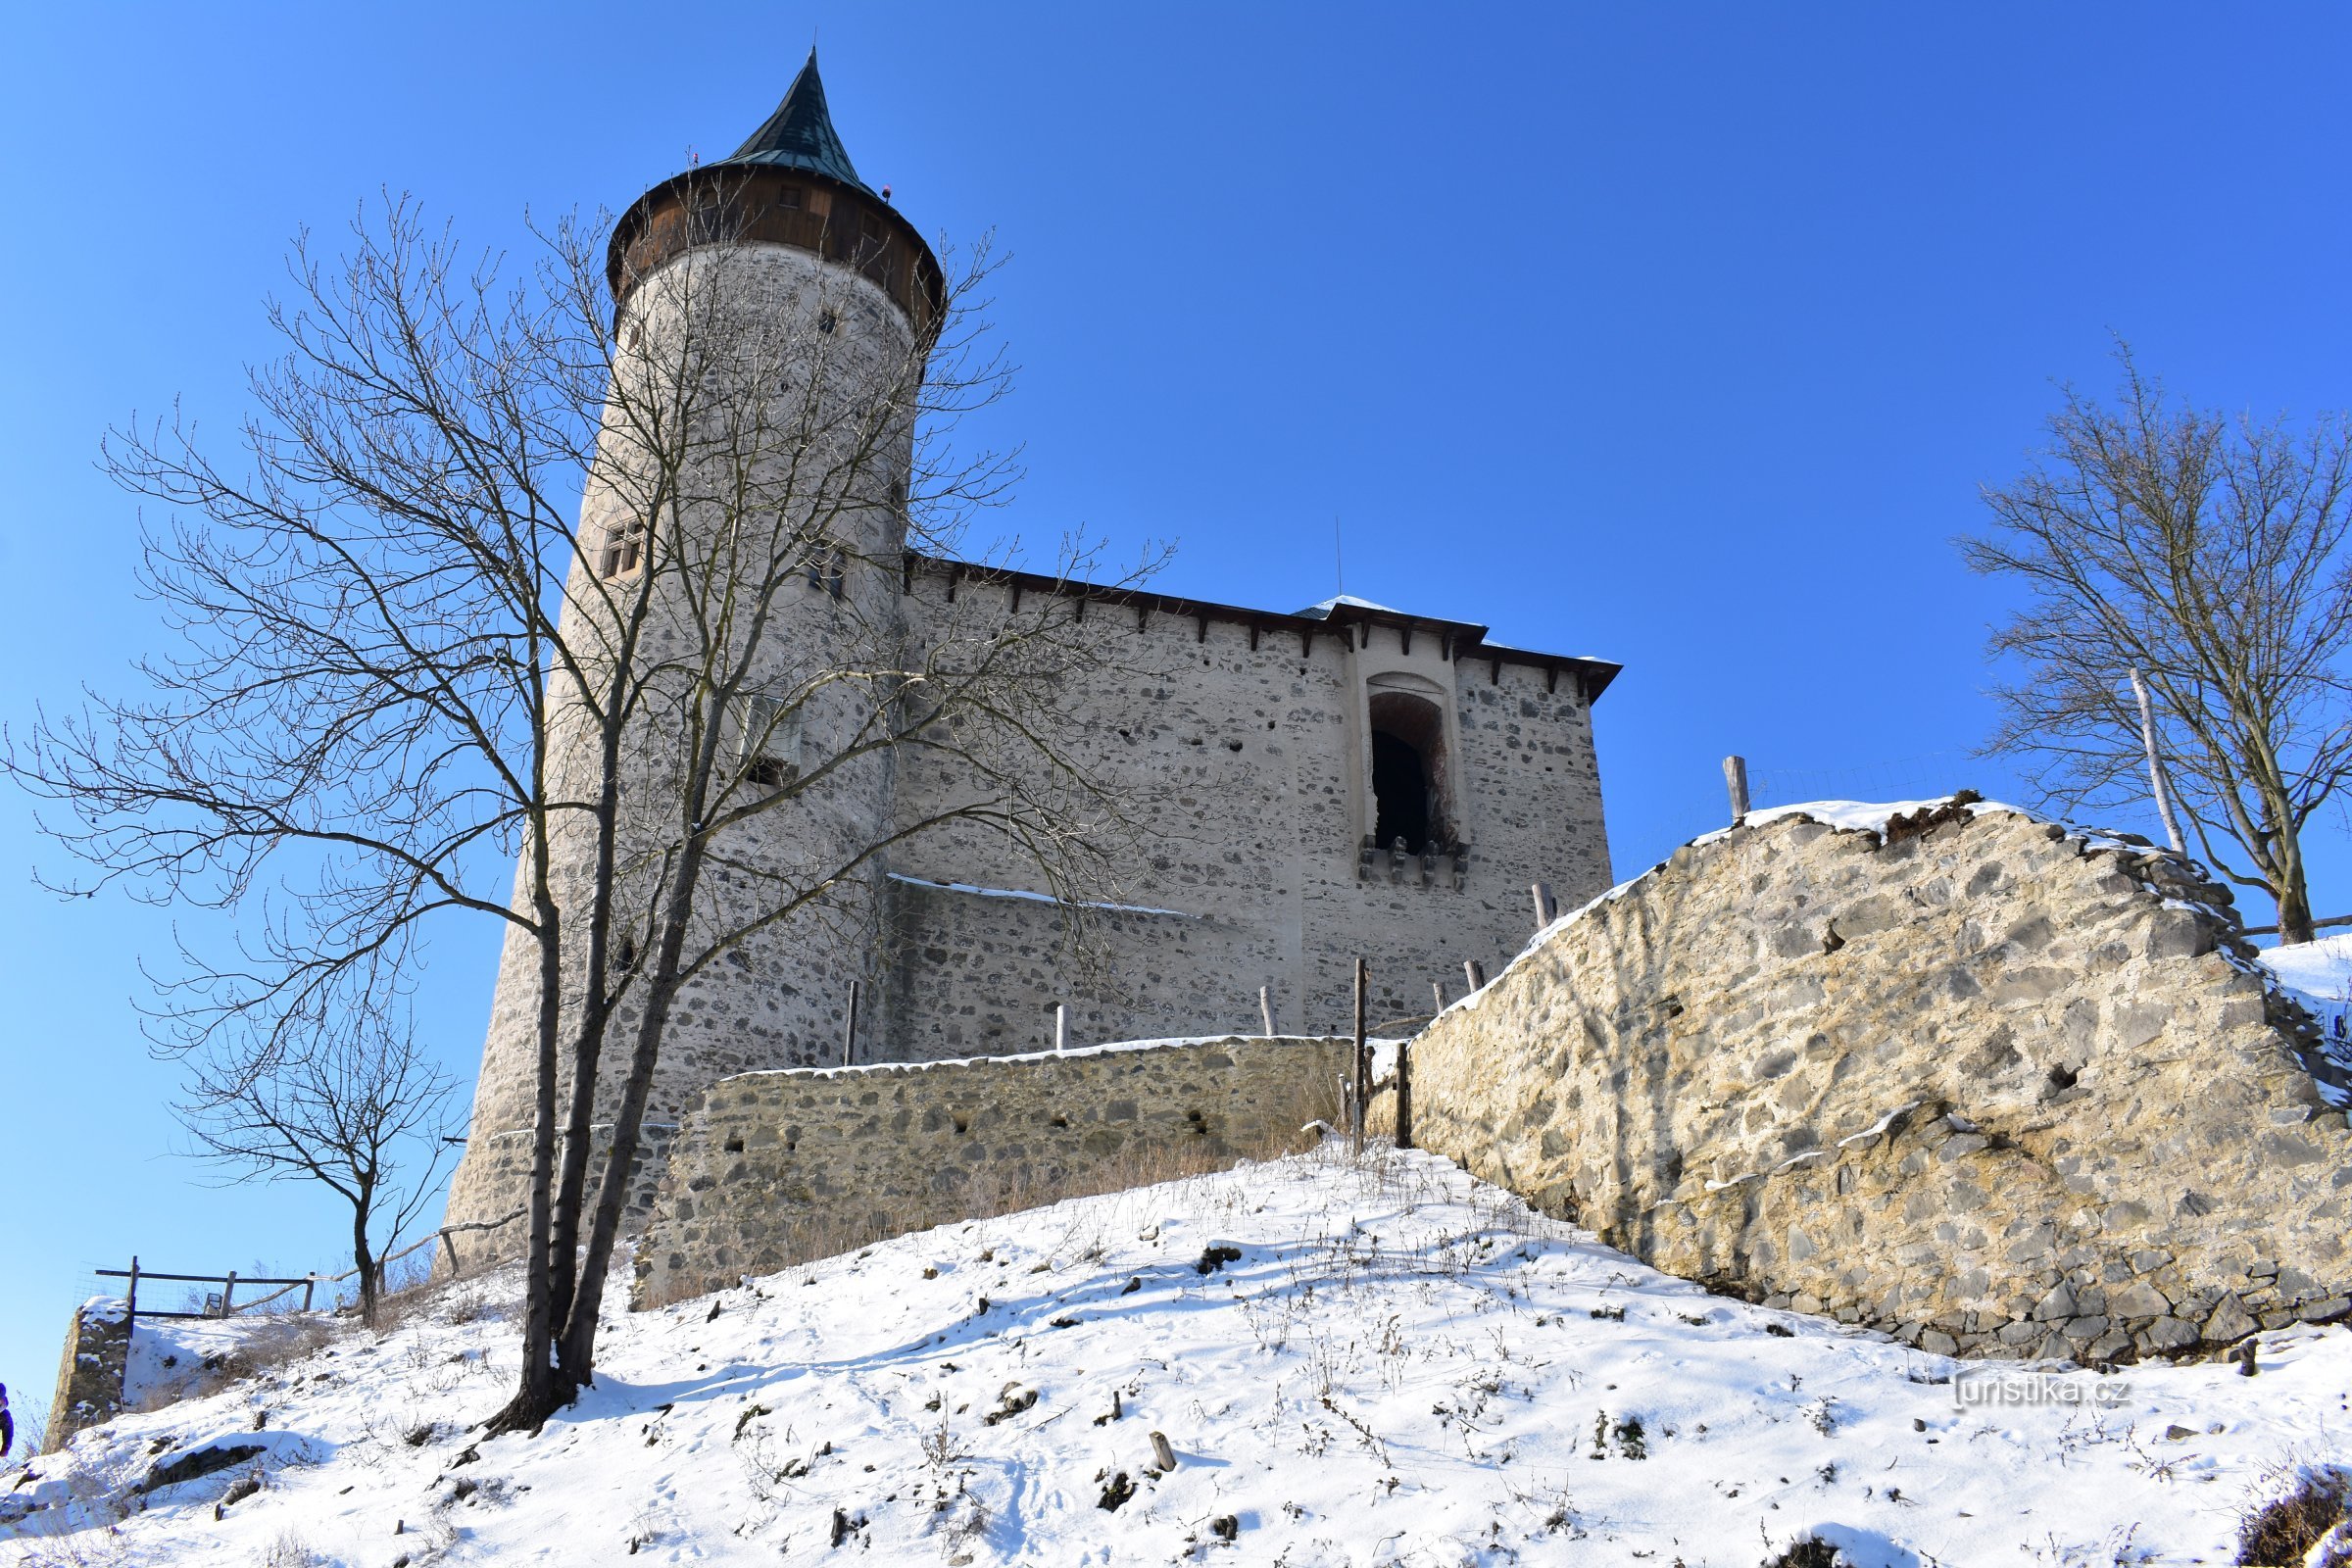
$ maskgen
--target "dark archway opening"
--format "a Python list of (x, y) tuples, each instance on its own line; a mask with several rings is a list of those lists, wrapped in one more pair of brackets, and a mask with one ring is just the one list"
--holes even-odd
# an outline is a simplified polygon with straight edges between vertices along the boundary
[(1443, 717), (1436, 705), (1415, 695), (1381, 691), (1370, 698), (1373, 789), (1376, 809), (1375, 840), (1380, 849), (1392, 849), (1401, 838), (1409, 854), (1450, 850), (1454, 843), (1446, 807), (1446, 769)]
[(1427, 767), (1419, 749), (1397, 735), (1377, 730), (1373, 736), (1373, 784), (1377, 807), (1376, 841), (1381, 848), (1393, 847), (1400, 837), (1409, 853), (1420, 854), (1428, 847), (1431, 816)]
[(1421, 748), (1400, 737), (1375, 730), (1371, 740), (1371, 792), (1382, 810), (1373, 834), (1384, 849), (1403, 838), (1406, 849), (1417, 855), (1430, 846), (1430, 770), (1421, 758)]

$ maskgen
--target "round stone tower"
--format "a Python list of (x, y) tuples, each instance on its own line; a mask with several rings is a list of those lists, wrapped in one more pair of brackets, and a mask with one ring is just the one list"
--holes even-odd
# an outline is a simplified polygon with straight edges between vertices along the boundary
[[(652, 671), (649, 700), (623, 750), (621, 859), (652, 858), (675, 828), (675, 788), (708, 655), (741, 665), (743, 697), (704, 721), (724, 725), (732, 791), (772, 789), (806, 767), (832, 764), (824, 785), (754, 816), (719, 837), (700, 938), (756, 917), (779, 888), (824, 873), (879, 840), (893, 819), (892, 765), (885, 750), (843, 764), (835, 760), (874, 706), (873, 684), (835, 673), (903, 668), (901, 603), (915, 388), (945, 290), (939, 264), (917, 231), (858, 175), (831, 122), (813, 52), (776, 111), (731, 157), (679, 173), (643, 194), (614, 225), (607, 270), (615, 305), (612, 390), (583, 503), (564, 626), (572, 645), (611, 647), (631, 606), (644, 606), (634, 660)], [(865, 869), (804, 911), (765, 928), (686, 985), (672, 1009), (646, 1119), (647, 1164), (657, 1169), (667, 1126), (692, 1094), (729, 1073), (839, 1061), (853, 982), (861, 982), (859, 1036), (881, 1038), (879, 872)], [(502, 960), (466, 1154), (450, 1190), (449, 1222), (500, 1218), (521, 1204), (533, 1119), (538, 987), (534, 945), (511, 932)], [(606, 1042), (595, 1115), (609, 1122), (638, 1019), (625, 999)], [(558, 832), (559, 901), (584, 902), (595, 848), (586, 834)], [(624, 878), (613, 958), (625, 968), (643, 938), (647, 885)], [(594, 735), (564, 720), (559, 693), (552, 771), (586, 778)], [(734, 585), (777, 582), (763, 613), (711, 617), (712, 602)], [(510, 1254), (521, 1239), (514, 1226), (470, 1252)]]

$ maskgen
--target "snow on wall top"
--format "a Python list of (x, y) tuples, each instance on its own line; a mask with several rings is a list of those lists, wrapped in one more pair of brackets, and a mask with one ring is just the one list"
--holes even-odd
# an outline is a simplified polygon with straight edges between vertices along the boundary
[[(1918, 818), (1940, 811), (1957, 811), (1969, 818), (1999, 812), (2059, 827), (2086, 850), (2120, 850), (2164, 855), (2173, 853), (2138, 836), (2063, 822), (2014, 805), (1983, 800), (1966, 791), (1927, 800), (1877, 803), (1828, 800), (1751, 809), (1731, 826), (1713, 830), (1687, 842), (1683, 849), (1701, 848), (1727, 839), (1735, 827), (1757, 828), (1788, 819), (1810, 820), (1839, 832), (1861, 832), (1883, 837), (1897, 817)], [(1662, 871), (1670, 861), (1662, 861), (1562, 915), (1534, 933), (1517, 954), (1483, 988), (1449, 1004), (1445, 1011), (1475, 1008), (1488, 990), (1543, 947), (1553, 935), (1597, 908), (1622, 898)], [(2202, 866), (2179, 857), (2202, 876)]]

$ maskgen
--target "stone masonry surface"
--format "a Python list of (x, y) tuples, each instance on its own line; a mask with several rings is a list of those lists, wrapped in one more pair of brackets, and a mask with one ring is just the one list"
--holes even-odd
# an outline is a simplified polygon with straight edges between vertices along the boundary
[(44, 1440), (47, 1450), (61, 1449), (76, 1431), (105, 1422), (121, 1411), (132, 1322), (124, 1301), (99, 1297), (77, 1308), (69, 1327)]
[(1297, 1150), (1313, 1139), (1305, 1124), (1335, 1115), (1352, 1042), (1338, 1039), (1231, 1037), (1000, 1058), (747, 1074), (719, 1081), (683, 1119), (638, 1258), (634, 1304), (644, 1306), (731, 1286), (741, 1277), (780, 1270), (812, 1240), (892, 1235), (1064, 1197), (1135, 1186), (1176, 1171)]
[[(1492, 965), (1519, 947), (1531, 925), (1530, 884), (1541, 880), (1573, 906), (1611, 880), (1588, 690), (1578, 675), (1488, 648), (1468, 655), (1450, 633), (1365, 621), (1277, 630), (1239, 619), (1102, 604), (1074, 626), (1095, 657), (1088, 678), (1059, 693), (1057, 749), (1123, 798), (1147, 830), (1118, 848), (1099, 898), (1167, 912), (1102, 914), (1080, 942), (1062, 906), (960, 890), (1034, 890), (1039, 876), (997, 836), (954, 825), (913, 835), (837, 892), (838, 908), (759, 934), (685, 987), (671, 1012), (648, 1114), (669, 1122), (708, 1085), (734, 1074), (839, 1062), (853, 982), (860, 986), (857, 1059), (905, 1061), (1017, 1054), (1052, 1045), (1053, 1008), (1066, 1004), (1074, 1040), (1092, 1042), (1258, 1028), (1257, 990), (1270, 988), (1279, 1031), (1345, 1028), (1356, 957), (1370, 963), (1372, 1022), (1427, 1013), (1432, 981), (1459, 990), (1464, 959)], [(536, 1089), (537, 952), (517, 928), (507, 935), (466, 1150), (446, 1212), (451, 1223), (496, 1219), (519, 1191), (514, 1145), (528, 1142)], [(847, 590), (867, 623), (903, 627), (907, 657), (985, 638), (1020, 610), (1019, 586), (938, 560), (901, 568), (897, 537), (863, 542)], [(765, 865), (815, 840), (880, 844), (969, 787), (918, 746), (800, 810), (760, 818), (728, 852)], [(1365, 850), (1377, 816), (1370, 772), (1375, 693), (1418, 699), (1440, 717), (1444, 813), (1452, 844), (1422, 857)], [(780, 246), (738, 259), (736, 282), (781, 313), (838, 307), (843, 333), (888, 362), (906, 331), (883, 292), (850, 270)], [(788, 591), (772, 634), (779, 663), (808, 662), (840, 631), (843, 612), (831, 591)], [(561, 846), (558, 903), (579, 903), (584, 850)], [(621, 1074), (604, 1071), (595, 1115), (612, 1115)], [(482, 1254), (518, 1244), (511, 1230), (473, 1244)], [(601, 537), (590, 516), (611, 499), (589, 496), (582, 536)], [(625, 998), (612, 1038), (625, 1040), (636, 1011)]]
[[(524, 1208), (528, 1199), (532, 1137), (528, 1129), (492, 1136), (478, 1148), (469, 1145), (466, 1156), (453, 1177), (448, 1209), (450, 1223), (471, 1222), (494, 1227), (454, 1233), (447, 1239), (462, 1272), (518, 1255), (528, 1231), (524, 1220), (494, 1224)], [(629, 1234), (641, 1231), (651, 1209), (676, 1129), (673, 1123), (647, 1123), (643, 1128), (623, 1212), (623, 1226)], [(592, 1209), (601, 1193), (601, 1173), (612, 1148), (611, 1124), (591, 1124), (592, 1157), (588, 1205)], [(446, 1270), (448, 1255), (438, 1247), (432, 1251), (435, 1271)], [(562, 1138), (559, 1134), (557, 1159), (561, 1159)]]
[(1416, 1140), (1657, 1266), (1744, 1297), (1874, 1326), (1937, 1352), (2114, 1362), (2232, 1343), (2257, 1330), (2351, 1313), (2352, 1139), (2320, 1086), (2336, 1078), (2303, 1010), (2266, 986), (2226, 908), (2230, 896), (2178, 857), (2092, 838), (1964, 798), (1875, 831), (1841, 831), (1797, 815), (1714, 835), (1553, 927), (1478, 996), (1446, 1011), (1411, 1047)]

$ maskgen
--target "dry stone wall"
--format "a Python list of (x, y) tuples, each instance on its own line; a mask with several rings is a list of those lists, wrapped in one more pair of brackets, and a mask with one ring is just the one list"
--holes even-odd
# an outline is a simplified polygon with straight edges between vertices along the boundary
[(1341, 1039), (1229, 1037), (1009, 1057), (746, 1074), (714, 1084), (683, 1120), (638, 1257), (635, 1305), (655, 1304), (732, 1285), (743, 1275), (772, 1272), (810, 1252), (1073, 1195), (1120, 1189), (1175, 1172), (1296, 1150), (1313, 1141), (1304, 1124), (1334, 1115), (1352, 1043)]
[(1959, 804), (1868, 833), (1789, 815), (1718, 835), (1555, 926), (1476, 998), (1446, 1011), (1412, 1046), (1416, 1139), (1660, 1267), (1743, 1296), (1881, 1328), (1943, 1353), (2117, 1361), (2232, 1342), (2257, 1329), (2352, 1312), (2352, 1154), (2336, 1078), (2304, 1012), (2266, 985), (2226, 909), (2230, 895), (2174, 856), (2079, 836), (2009, 810)]

